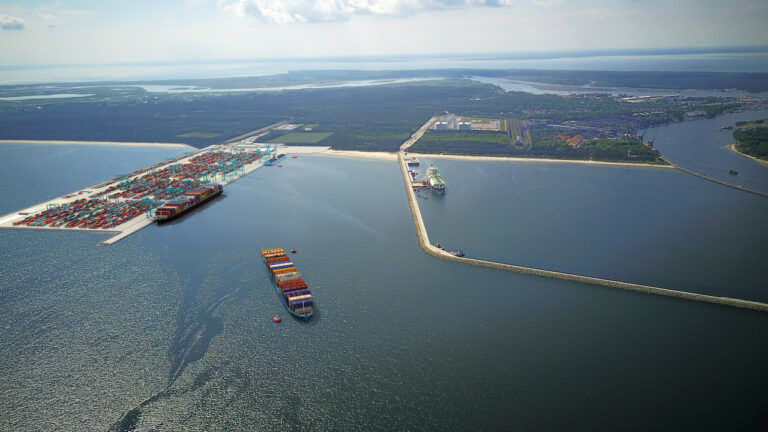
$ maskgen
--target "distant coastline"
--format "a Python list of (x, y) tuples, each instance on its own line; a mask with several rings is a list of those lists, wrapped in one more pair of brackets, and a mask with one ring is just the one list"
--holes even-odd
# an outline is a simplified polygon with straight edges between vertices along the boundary
[(130, 146), (153, 147), (180, 147), (198, 150), (198, 149), (187, 144), (179, 143), (146, 142), (124, 142), (102, 141), (88, 141), (66, 140), (0, 140), (0, 144), (34, 144), (57, 145), (93, 145), (116, 146)]

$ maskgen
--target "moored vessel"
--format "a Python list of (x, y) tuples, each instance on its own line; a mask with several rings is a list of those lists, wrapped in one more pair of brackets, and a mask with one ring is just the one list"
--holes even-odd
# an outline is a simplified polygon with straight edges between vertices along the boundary
[(438, 193), (444, 193), (446, 185), (441, 175), (437, 169), (431, 164), (426, 172), (426, 177), (427, 183), (430, 189)]
[(223, 187), (219, 184), (208, 184), (186, 192), (172, 201), (166, 203), (156, 209), (154, 219), (159, 223), (163, 223), (176, 218), (197, 207), (211, 200), (223, 192)]
[(266, 267), (273, 285), (285, 308), (295, 317), (306, 321), (313, 314), (314, 308), (314, 302), (313, 297), (306, 283), (301, 277), (294, 264), (282, 248), (276, 249), (269, 249), (261, 251), (263, 261)]
[(272, 158), (265, 162), (264, 161), (264, 165), (269, 166), (277, 165), (277, 164), (287, 157), (286, 156), (285, 154), (278, 154), (278, 155)]

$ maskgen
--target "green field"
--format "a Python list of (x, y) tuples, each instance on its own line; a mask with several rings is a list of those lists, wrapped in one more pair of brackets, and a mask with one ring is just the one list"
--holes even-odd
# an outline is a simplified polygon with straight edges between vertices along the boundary
[(269, 141), (271, 143), (298, 144), (314, 144), (332, 135), (332, 132), (291, 132), (275, 138)]
[(186, 133), (177, 135), (177, 137), (186, 138), (214, 138), (224, 134), (222, 133), (224, 132), (188, 132), (190, 133)]

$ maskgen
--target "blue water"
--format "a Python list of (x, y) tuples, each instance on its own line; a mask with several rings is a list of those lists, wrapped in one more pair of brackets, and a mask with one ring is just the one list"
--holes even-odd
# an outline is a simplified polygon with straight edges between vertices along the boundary
[(15, 66), (0, 68), (0, 84), (13, 84), (70, 81), (85, 81), (191, 79), (270, 75), (303, 70), (406, 70), (429, 69), (516, 69), (652, 71), (764, 72), (768, 72), (768, 53), (762, 52), (747, 53), (707, 53), (652, 55), (584, 55), (580, 53), (562, 53), (542, 56), (538, 54), (511, 56), (431, 56), (419, 57), (316, 59), (220, 61), (185, 63), (149, 64)]
[[(95, 246), (105, 235), (0, 229), (0, 395), (0, 430), (106, 430), (132, 408), (138, 430), (720, 430), (761, 430), (768, 424), (767, 317), (761, 313), (482, 269), (435, 260), (418, 249), (397, 165), (393, 162), (302, 155), (278, 167), (262, 168), (228, 186), (223, 197), (169, 225), (149, 227), (109, 247)], [(0, 198), (3, 213), (43, 200), (172, 155), (169, 149), (38, 146), (0, 146), (0, 159), (5, 163)], [(258, 257), (259, 248), (296, 247), (294, 259), (316, 295), (318, 309), (308, 324), (289, 319), (275, 325), (270, 316), (283, 310)], [(538, 231), (551, 247), (538, 254), (541, 260), (558, 249), (579, 248), (583, 255), (595, 254), (607, 241), (565, 244), (552, 236), (569, 230), (551, 223), (550, 196), (564, 185), (540, 176), (532, 163), (529, 170), (513, 169), (506, 174), (543, 201), (541, 211), (524, 226), (511, 219), (503, 232)], [(554, 165), (546, 168), (549, 176), (589, 184), (655, 181), (635, 168), (591, 171), (585, 180)], [(589, 216), (611, 207), (617, 216), (660, 203), (652, 192), (616, 202), (616, 192), (591, 197), (593, 205), (580, 209)], [(683, 176), (656, 170), (668, 196), (696, 200), (719, 194), (712, 183), (698, 190)], [(476, 220), (456, 220), (446, 213), (437, 222), (456, 234), (476, 225), (492, 228), (488, 214)], [(456, 200), (459, 185), (473, 179), (455, 177), (445, 166), (449, 189), (443, 204)], [(474, 191), (490, 212), (501, 199), (498, 190), (487, 188)], [(486, 237), (462, 244), (468, 250), (494, 252), (495, 244)], [(660, 218), (653, 228), (673, 237), (681, 225)], [(744, 213), (766, 214), (758, 201), (744, 201)], [(562, 194), (561, 206), (578, 206), (583, 196)], [(485, 165), (465, 161), (463, 171), (479, 176)], [(696, 252), (683, 236), (679, 243), (681, 259)], [(41, 174), (67, 184), (33, 181)], [(91, 165), (93, 173), (69, 167)], [(692, 205), (688, 217), (702, 210)], [(430, 234), (439, 227), (428, 221)]]
[(472, 76), (473, 80), (498, 86), (506, 91), (514, 91), (540, 95), (545, 94), (565, 95), (578, 94), (611, 94), (615, 96), (676, 96), (697, 98), (708, 97), (716, 97), (733, 98), (747, 96), (768, 98), (768, 92), (749, 93), (744, 91), (730, 90), (672, 89), (662, 89), (614, 87), (572, 86), (499, 78)]
[[(740, 121), (750, 121), (768, 118), (768, 110), (761, 110), (729, 114), (712, 119), (704, 119), (644, 130), (646, 141), (655, 137), (654, 146), (670, 161), (692, 171), (723, 181), (768, 194), (768, 166), (733, 152), (727, 148), (734, 140), (732, 130), (719, 131), (722, 126), (733, 126)], [(738, 171), (738, 175), (730, 175), (730, 170)]]

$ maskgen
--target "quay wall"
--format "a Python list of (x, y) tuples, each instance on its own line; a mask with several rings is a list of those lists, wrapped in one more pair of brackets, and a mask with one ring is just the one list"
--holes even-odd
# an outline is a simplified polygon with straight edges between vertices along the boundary
[(646, 293), (734, 307), (742, 308), (759, 311), (768, 312), (768, 304), (764, 303), (726, 297), (721, 297), (631, 283), (528, 267), (463, 257), (457, 257), (432, 245), (429, 239), (411, 182), (402, 150), (398, 154), (398, 161), (403, 179), (410, 210), (419, 245), (424, 252), (438, 259), (499, 270), (513, 272), (594, 285)]

